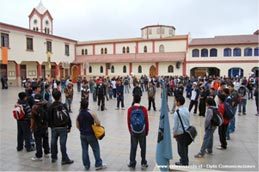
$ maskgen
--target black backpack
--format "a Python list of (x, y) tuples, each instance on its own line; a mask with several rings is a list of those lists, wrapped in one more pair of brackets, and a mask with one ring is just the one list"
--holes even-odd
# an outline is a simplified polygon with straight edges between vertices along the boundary
[(47, 108), (47, 104), (42, 104), (44, 105), (39, 105), (38, 109), (37, 110), (37, 116), (36, 114), (35, 119), (36, 127), (39, 128), (46, 127), (47, 129), (48, 125), (48, 121), (47, 110), (46, 112)]
[(67, 109), (64, 104), (60, 104), (53, 108), (53, 124), (54, 126), (52, 127), (66, 127), (68, 125), (69, 119), (69, 114)]
[(221, 126), (223, 123), (223, 119), (219, 112), (217, 108), (213, 107), (215, 108), (211, 107), (213, 108), (209, 108), (212, 109), (213, 113), (213, 115), (211, 119), (211, 125), (216, 126)]

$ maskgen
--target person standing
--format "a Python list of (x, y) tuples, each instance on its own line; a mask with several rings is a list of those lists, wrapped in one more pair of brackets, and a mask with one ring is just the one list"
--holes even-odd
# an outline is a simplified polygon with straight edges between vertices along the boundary
[(189, 111), (190, 113), (193, 107), (193, 105), (195, 106), (194, 113), (195, 115), (197, 112), (198, 102), (199, 94), (199, 92), (200, 94), (199, 89), (196, 82), (193, 83), (193, 88), (191, 94), (191, 96), (190, 101), (191, 99), (189, 106)]
[[(175, 165), (187, 165), (189, 164), (188, 153), (188, 145), (184, 137), (184, 131), (185, 130), (186, 131), (190, 125), (190, 116), (189, 112), (187, 108), (183, 106), (185, 102), (185, 98), (182, 96), (178, 96), (177, 98), (176, 96), (176, 101), (177, 109), (174, 113), (174, 119), (173, 134), (176, 139), (177, 143), (177, 145), (178, 153), (180, 157), (180, 161), (175, 163)], [(179, 117), (180, 116), (182, 121), (182, 124), (181, 124)], [(184, 129), (183, 131), (183, 127), (184, 127)], [(178, 114), (179, 112), (179, 115)]]
[(97, 104), (98, 102), (98, 110), (104, 111), (106, 109), (105, 106), (105, 101), (106, 89), (104, 85), (103, 84), (102, 80), (99, 80), (99, 84), (97, 85), (97, 89), (96, 89), (98, 101)]
[(71, 106), (73, 99), (73, 92), (74, 94), (73, 88), (73, 84), (70, 82), (67, 86), (64, 91), (66, 100), (66, 104), (68, 107), (69, 113), (72, 113)]
[(147, 89), (148, 101), (148, 111), (150, 111), (151, 107), (151, 103), (153, 106), (153, 110), (156, 111), (155, 101), (156, 89), (153, 83), (151, 82), (150, 81)]
[(205, 155), (206, 151), (208, 154), (212, 154), (213, 150), (212, 151), (213, 145), (213, 135), (215, 130), (217, 126), (213, 125), (211, 122), (211, 120), (213, 116), (214, 110), (217, 107), (213, 106), (216, 104), (214, 100), (215, 99), (209, 98), (207, 99), (206, 100), (206, 104), (207, 108), (205, 122), (204, 126), (205, 130), (205, 132), (202, 145), (199, 153), (195, 155), (195, 158), (201, 158)]
[(86, 99), (82, 99), (81, 101), (81, 105), (79, 114), (76, 121), (76, 126), (79, 130), (80, 132), (80, 136), (82, 151), (82, 159), (85, 170), (89, 170), (90, 168), (90, 160), (88, 152), (89, 144), (92, 149), (94, 154), (95, 160), (95, 166), (96, 170), (100, 170), (106, 168), (106, 165), (103, 164), (100, 154), (100, 147), (97, 139), (96, 138), (92, 129), (92, 125), (95, 123), (100, 126), (100, 122), (95, 113), (90, 111), (88, 108), (89, 103)]
[(247, 85), (248, 91), (249, 91), (248, 94), (248, 100), (252, 99), (253, 101), (253, 93), (254, 85), (252, 81), (253, 80), (250, 80)]
[(62, 165), (68, 164), (72, 164), (74, 161), (70, 159), (69, 158), (67, 154), (66, 144), (67, 140), (67, 135), (70, 131), (72, 126), (71, 121), (68, 110), (65, 104), (61, 103), (61, 92), (57, 90), (52, 91), (52, 95), (55, 101), (50, 106), (48, 110), (48, 120), (49, 126), (51, 129), (51, 153), (52, 163), (56, 162), (58, 158), (57, 153), (58, 155), (57, 144), (58, 138), (60, 138), (60, 147), (62, 155)]
[(111, 84), (113, 92), (113, 97), (116, 98), (116, 81), (114, 77), (111, 82)]
[(238, 115), (241, 115), (241, 108), (242, 110), (242, 114), (245, 115), (246, 115), (246, 111), (247, 97), (248, 90), (247, 87), (246, 88), (244, 81), (239, 88), (238, 91), (239, 98), (240, 100), (238, 106)]
[(256, 87), (254, 93), (256, 107), (257, 113), (254, 115), (259, 116), (259, 83), (256, 82)]
[(206, 105), (206, 99), (207, 95), (204, 87), (202, 85), (200, 94), (199, 99), (199, 116), (201, 116), (205, 117)]
[(139, 86), (139, 83), (137, 82), (136, 81), (135, 86), (132, 93), (133, 97), (133, 99), (132, 106), (133, 106), (135, 102), (134, 101), (136, 96), (141, 98), (140, 99), (141, 102), (142, 90)]
[(80, 92), (81, 90), (82, 79), (81, 76), (78, 76), (77, 81), (77, 92)]
[(41, 161), (42, 159), (42, 148), (44, 148), (44, 151), (45, 157), (49, 157), (48, 155), (50, 151), (49, 142), (48, 132), (47, 109), (47, 101), (42, 101), (42, 97), (41, 94), (36, 94), (34, 98), (35, 103), (32, 108), (31, 128), (33, 130), (35, 142), (36, 144), (36, 152), (35, 157), (32, 157), (32, 160), (35, 161)]
[(131, 139), (130, 154), (130, 161), (128, 165), (129, 168), (134, 169), (135, 169), (136, 163), (136, 154), (138, 143), (140, 144), (141, 154), (141, 168), (145, 170), (148, 166), (146, 158), (146, 138), (148, 134), (149, 130), (149, 125), (147, 109), (143, 106), (140, 105), (140, 96), (135, 96), (134, 99), (135, 104), (128, 109), (127, 118), (128, 129), (130, 134)]
[(119, 110), (119, 105), (121, 101), (121, 107), (123, 111), (124, 109), (124, 86), (122, 84), (121, 80), (118, 80), (118, 84), (116, 88), (117, 100), (117, 106), (116, 110)]

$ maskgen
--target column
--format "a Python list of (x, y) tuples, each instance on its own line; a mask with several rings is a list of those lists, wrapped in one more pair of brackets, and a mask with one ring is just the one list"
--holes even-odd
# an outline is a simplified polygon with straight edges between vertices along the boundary
[(155, 41), (152, 41), (152, 53), (155, 53)]
[(116, 52), (116, 43), (113, 43), (113, 53), (115, 56)]
[(17, 86), (21, 86), (21, 77), (20, 64), (16, 63), (15, 68), (16, 66), (16, 78)]
[(59, 65), (55, 64), (55, 78), (58, 79), (59, 77)]
[(42, 66), (39, 62), (37, 65), (37, 76), (38, 78), (42, 77)]
[(108, 76), (108, 65), (107, 67), (108, 64), (106, 62), (105, 67), (105, 75)]
[(93, 44), (93, 55), (95, 55), (95, 44)]
[(132, 71), (132, 63), (129, 63), (129, 75), (131, 75)]

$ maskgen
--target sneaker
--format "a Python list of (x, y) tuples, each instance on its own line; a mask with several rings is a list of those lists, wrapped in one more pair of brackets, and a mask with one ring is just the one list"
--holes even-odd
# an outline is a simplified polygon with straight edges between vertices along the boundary
[(246, 112), (244, 112), (243, 115), (246, 115)]
[(142, 164), (141, 167), (142, 170), (146, 170), (148, 168), (148, 164)]
[(184, 165), (180, 162), (176, 162), (175, 165), (180, 166)]
[(102, 164), (102, 165), (95, 168), (95, 170), (101, 170), (106, 168), (108, 167), (104, 164)]
[(68, 160), (62, 161), (62, 165), (71, 164), (75, 161), (69, 159)]
[(39, 157), (32, 157), (31, 160), (34, 161), (42, 161), (42, 157), (38, 158)]
[(26, 152), (31, 152), (36, 150), (33, 148), (31, 148), (26, 150), (28, 151)]
[(205, 153), (208, 154), (213, 154), (213, 152), (211, 151), (205, 150)]
[(46, 158), (49, 158), (49, 152), (48, 154), (44, 154), (45, 159)]
[(200, 153), (197, 154), (193, 157), (198, 158), (203, 158), (205, 156)]
[(218, 146), (217, 149), (220, 150), (225, 150), (226, 148), (221, 147), (223, 146)]

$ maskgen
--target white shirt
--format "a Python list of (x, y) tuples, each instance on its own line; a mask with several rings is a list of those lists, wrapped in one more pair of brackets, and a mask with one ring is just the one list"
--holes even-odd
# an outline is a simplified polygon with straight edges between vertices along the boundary
[(191, 93), (191, 100), (195, 100), (197, 93), (194, 88)]
[(116, 89), (116, 81), (114, 80), (111, 81), (112, 87), (114, 89)]

